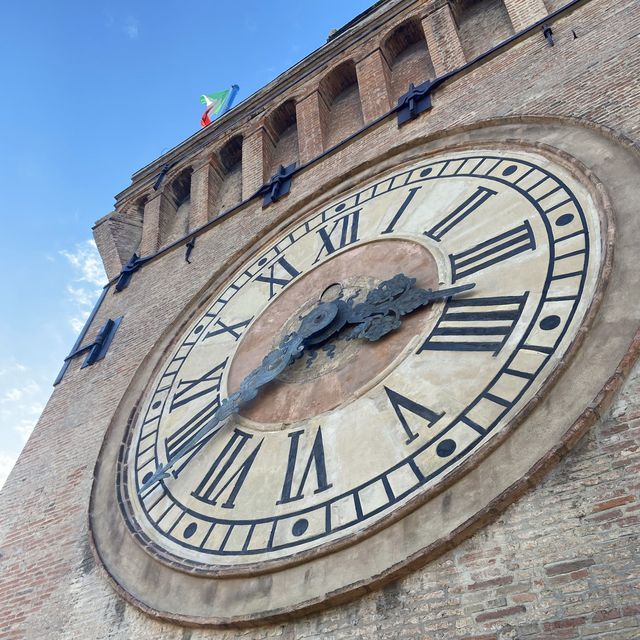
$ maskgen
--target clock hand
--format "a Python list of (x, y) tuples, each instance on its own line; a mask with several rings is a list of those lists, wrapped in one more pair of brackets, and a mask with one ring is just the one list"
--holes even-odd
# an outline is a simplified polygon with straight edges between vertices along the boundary
[(356, 324), (351, 331), (350, 339), (359, 338), (375, 341), (400, 326), (400, 318), (418, 308), (475, 287), (474, 283), (438, 290), (414, 288), (417, 279), (398, 274), (389, 280), (383, 282), (369, 292), (365, 302), (353, 305), (352, 300), (342, 301), (322, 302), (302, 318), (299, 329), (283, 339), (276, 349), (266, 355), (261, 364), (243, 379), (239, 390), (223, 400), (218, 409), (204, 425), (197, 431), (163, 464), (159, 465), (154, 473), (139, 489), (139, 495), (161, 480), (170, 476), (169, 470), (182, 458), (220, 430), (219, 424), (257, 396), (258, 389), (274, 380), (308, 346), (314, 347), (336, 334), (347, 324)]
[(398, 274), (392, 278), (381, 283), (369, 292), (364, 302), (354, 305), (351, 300), (342, 303), (342, 310), (345, 314), (348, 323), (357, 325), (351, 330), (350, 339), (363, 338), (373, 342), (399, 327), (401, 317), (435, 301), (448, 298), (458, 293), (469, 290), (475, 287), (473, 283), (437, 290), (417, 288), (413, 286), (417, 279), (408, 277), (403, 274)]
[(170, 476), (169, 470), (174, 466), (176, 462), (201, 444), (206, 437), (210, 437), (220, 430), (220, 423), (233, 414), (237, 412), (257, 395), (258, 389), (275, 379), (289, 364), (299, 356), (306, 346), (306, 342), (318, 334), (325, 334), (327, 329), (335, 321), (338, 311), (337, 305), (332, 302), (322, 302), (302, 318), (298, 330), (286, 336), (275, 349), (265, 356), (260, 366), (253, 370), (242, 380), (239, 390), (223, 400), (217, 410), (205, 424), (197, 431), (163, 464), (159, 465), (150, 478), (144, 482), (138, 491), (139, 495), (158, 482)]

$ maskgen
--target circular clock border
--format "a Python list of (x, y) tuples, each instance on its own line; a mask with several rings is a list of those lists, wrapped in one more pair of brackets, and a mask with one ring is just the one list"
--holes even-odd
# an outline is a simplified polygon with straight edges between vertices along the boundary
[[(608, 349), (599, 362), (598, 390), (592, 394), (589, 389), (584, 389), (579, 404), (586, 408), (577, 413), (575, 421), (556, 435), (551, 447), (545, 446), (546, 453), (536, 461), (525, 474), (520, 473), (512, 482), (508, 477), (504, 479), (504, 490), (500, 491), (498, 486), (494, 488), (497, 493), (458, 527), (446, 529), (447, 533), (433, 539), (430, 544), (419, 543), (415, 553), (399, 552), (404, 559), (395, 563), (388, 561), (383, 571), (369, 572), (367, 579), (351, 581), (339, 588), (315, 597), (301, 599), (284, 607), (264, 608), (254, 612), (227, 616), (213, 616), (208, 608), (198, 614), (168, 610), (167, 606), (161, 606), (157, 598), (151, 598), (155, 603), (152, 607), (145, 603), (149, 598), (135, 589), (128, 590), (119, 584), (126, 581), (122, 575), (116, 577), (111, 571), (101, 552), (106, 551), (102, 517), (105, 510), (96, 509), (96, 492), (105, 491), (102, 455), (98, 461), (96, 469), (96, 482), (92, 491), (90, 514), (90, 530), (92, 546), (102, 566), (106, 569), (117, 589), (128, 599), (144, 610), (168, 619), (197, 624), (221, 626), (287, 618), (293, 614), (316, 609), (325, 604), (333, 604), (363, 592), (366, 584), (377, 584), (418, 564), (422, 564), (439, 551), (448, 548), (462, 537), (469, 535), (493, 515), (497, 509), (501, 509), (512, 502), (534, 482), (575, 443), (597, 416), (596, 411), (610, 399), (637, 355), (639, 341), (636, 337), (638, 308), (634, 315), (616, 316), (615, 310), (604, 305), (604, 314), (618, 321), (618, 333), (615, 337), (615, 348)], [(416, 155), (425, 156), (427, 151), (433, 151), (429, 155), (459, 149), (464, 146), (483, 147), (503, 147), (501, 140), (517, 137), (531, 142), (521, 148), (540, 152), (543, 146), (535, 141), (542, 139), (541, 133), (548, 133), (547, 140), (557, 145), (552, 154), (579, 163), (579, 157), (589, 156), (584, 138), (576, 156), (574, 143), (567, 131), (572, 123), (536, 120), (532, 119), (530, 123), (518, 122), (498, 123), (470, 131), (464, 131), (444, 139), (411, 149)], [(631, 156), (636, 165), (640, 165), (637, 156), (619, 141), (609, 139), (614, 157), (612, 164), (621, 168), (623, 175), (631, 173), (623, 161)], [(402, 522), (415, 524), (417, 518), (427, 505), (442, 508), (449, 493), (439, 486), (438, 493), (432, 492), (431, 500), (405, 515)], [(614, 264), (609, 266), (614, 275), (615, 291), (607, 290), (607, 298), (616, 297), (618, 301), (626, 295), (620, 289), (625, 283), (625, 276), (633, 280), (633, 274), (626, 274)], [(612, 192), (612, 199), (616, 208), (616, 214), (628, 222), (631, 215), (628, 195)], [(579, 357), (567, 358), (566, 368), (578, 371), (578, 375), (586, 387), (593, 387), (593, 379), (585, 380), (583, 372), (580, 376), (578, 361), (586, 357), (587, 351), (579, 350)], [(272, 576), (255, 575), (243, 582), (252, 582), (258, 601), (272, 587), (264, 585), (264, 579)], [(495, 450), (506, 445), (513, 445), (513, 438), (500, 437), (491, 453), (481, 456), (484, 461), (495, 455)], [(113, 440), (108, 437), (118, 430), (115, 417), (103, 444), (103, 449), (113, 449)], [(341, 553), (319, 556), (314, 549), (313, 558), (309, 558), (309, 564), (327, 559), (335, 558), (336, 563)], [(465, 469), (465, 476), (459, 479), (460, 486), (470, 482), (476, 468)], [(601, 143), (607, 139), (594, 129), (586, 131), (586, 138), (594, 138)], [(631, 250), (628, 239), (616, 251), (616, 258), (621, 253), (627, 256)], [(396, 165), (410, 160), (406, 152), (400, 151), (395, 155)], [(172, 571), (176, 575), (182, 576), (181, 580), (189, 582), (200, 579), (188, 573)], [(558, 380), (557, 388), (550, 393), (555, 397), (567, 383), (564, 377)], [(590, 328), (596, 336), (603, 332), (602, 319)], [(376, 527), (360, 540), (378, 538), (379, 529)], [(133, 549), (119, 530), (114, 543), (120, 542)], [(113, 495), (107, 495), (106, 511), (113, 510)], [(385, 525), (384, 529), (396, 528), (399, 523), (398, 519)], [(221, 581), (206, 581), (215, 592)], [(534, 413), (549, 411), (539, 403), (534, 409)], [(601, 167), (603, 173), (612, 181), (611, 170)], [(229, 588), (235, 587), (239, 580), (228, 580)], [(288, 573), (290, 569), (298, 569), (297, 564), (279, 573)], [(509, 436), (523, 431), (509, 429)], [(382, 167), (377, 175), (385, 173), (386, 169)], [(583, 396), (588, 393), (589, 397), (585, 404)], [(349, 185), (344, 185), (344, 192), (349, 191)], [(635, 234), (640, 236), (640, 231), (634, 227)], [(354, 542), (350, 541), (349, 550), (352, 550)], [(590, 175), (589, 171), (585, 169), (583, 174)], [(592, 340), (589, 345), (589, 352), (593, 346)], [(445, 144), (457, 141), (457, 145)], [(110, 555), (113, 562), (113, 547)], [(577, 351), (572, 345), (571, 352)], [(513, 150), (513, 143), (508, 147)], [(597, 164), (595, 156), (592, 161)]]
[[(118, 482), (119, 502), (128, 527), (147, 553), (174, 569), (203, 576), (222, 577), (244, 577), (273, 572), (289, 566), (305, 562), (310, 558), (328, 554), (342, 548), (351, 546), (385, 528), (427, 502), (434, 496), (446, 489), (479, 463), (507, 437), (528, 414), (548, 387), (561, 372), (577, 346), (572, 342), (566, 349), (563, 360), (555, 365), (538, 391), (518, 412), (513, 414), (501, 432), (480, 444), (453, 470), (441, 477), (430, 487), (424, 488), (363, 529), (339, 538), (323, 542), (312, 548), (293, 552), (284, 556), (235, 565), (207, 563), (179, 556), (152, 540), (137, 522), (131, 503), (130, 490), (127, 482)], [(323, 209), (326, 205), (334, 202), (335, 197), (314, 204), (296, 218), (267, 237), (249, 257), (236, 263), (232, 272), (241, 271), (254, 261), (279, 238), (288, 236), (292, 230), (298, 228), (307, 216)], [(367, 177), (364, 181), (366, 190), (368, 184), (403, 172), (408, 164), (413, 165), (417, 162), (438, 163), (440, 156), (454, 154), (463, 150), (455, 147), (395, 165), (392, 172), (388, 170)], [(599, 292), (607, 284), (603, 273), (599, 273), (596, 291), (582, 320), (577, 338), (583, 336), (597, 307)], [(507, 151), (521, 151), (540, 156), (549, 156), (554, 163), (575, 175), (577, 166), (567, 167), (565, 162), (552, 152), (540, 153), (541, 149), (533, 151), (525, 146), (515, 150), (512, 145)], [(134, 428), (129, 428), (128, 437), (121, 450), (118, 466), (124, 479), (128, 465), (126, 454), (132, 444), (135, 433)], [(600, 202), (598, 208), (600, 215), (601, 237), (605, 239), (607, 230), (611, 225), (604, 214), (609, 208), (604, 202)], [(481, 155), (495, 151), (495, 144), (467, 149)], [(606, 272), (610, 257), (604, 245), (599, 272)], [(228, 289), (230, 282), (225, 280), (206, 298), (214, 299), (219, 293)], [(151, 387), (164, 362), (163, 354), (149, 379)], [(172, 336), (184, 337), (182, 331), (172, 327), (169, 332)], [(194, 313), (186, 312), (189, 320), (180, 326), (192, 324), (194, 320)], [(149, 385), (147, 385), (137, 406), (142, 406), (142, 400), (148, 393)], [(175, 338), (171, 343), (169, 351), (175, 350)], [(591, 188), (593, 198), (598, 204), (598, 197)], [(137, 422), (138, 413), (131, 422), (131, 427)], [(586, 171), (579, 171), (582, 178), (586, 176)], [(350, 190), (345, 190), (343, 195), (349, 196)], [(401, 240), (391, 236), (388, 241)], [(365, 242), (379, 242), (379, 238)], [(535, 316), (529, 326), (536, 322)]]

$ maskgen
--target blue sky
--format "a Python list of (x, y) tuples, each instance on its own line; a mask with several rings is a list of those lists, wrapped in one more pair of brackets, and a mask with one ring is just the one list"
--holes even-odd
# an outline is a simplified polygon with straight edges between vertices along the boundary
[(280, 0), (196, 3), (191, 1), (39, 2), (6, 3), (0, 24), (0, 76), (3, 96), (0, 102), (0, 183), (2, 223), (0, 264), (0, 487), (50, 395), (51, 385), (105, 279), (91, 237), (91, 225), (113, 208), (113, 196), (129, 184), (131, 174), (195, 132), (201, 115), (200, 95), (223, 89), (234, 83), (240, 84), (238, 103), (323, 43), (331, 29), (340, 27), (372, 4), (374, 0)]

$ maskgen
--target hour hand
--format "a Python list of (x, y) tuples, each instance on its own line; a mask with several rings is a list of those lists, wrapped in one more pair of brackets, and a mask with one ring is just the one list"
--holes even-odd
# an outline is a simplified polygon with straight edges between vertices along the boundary
[(259, 389), (273, 380), (293, 361), (298, 357), (306, 345), (306, 341), (313, 343), (313, 339), (320, 334), (324, 335), (335, 320), (338, 312), (338, 307), (331, 303), (321, 303), (300, 319), (298, 330), (284, 337), (278, 346), (264, 357), (261, 364), (244, 378), (240, 384), (240, 389), (222, 401), (216, 412), (190, 437), (168, 458), (167, 462), (158, 466), (153, 474), (143, 483), (138, 492), (140, 494), (160, 481), (170, 476), (169, 470), (180, 460), (220, 430), (221, 424), (231, 415), (237, 412), (257, 395)]
[(145, 481), (142, 485), (139, 490), (139, 494), (141, 494), (149, 488), (161, 480), (167, 478), (171, 475), (169, 472), (170, 464), (160, 464), (157, 468), (153, 475)]

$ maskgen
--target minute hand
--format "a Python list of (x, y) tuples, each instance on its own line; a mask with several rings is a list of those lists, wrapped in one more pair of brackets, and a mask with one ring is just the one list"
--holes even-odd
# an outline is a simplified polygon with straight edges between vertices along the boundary
[(373, 341), (400, 327), (401, 317), (435, 301), (445, 299), (475, 287), (474, 283), (436, 290), (413, 287), (417, 279), (408, 277), (403, 274), (398, 274), (389, 280), (383, 282), (369, 292), (364, 302), (354, 305), (350, 301), (346, 301), (347, 308), (345, 312), (347, 323), (356, 325), (351, 331), (350, 338), (362, 338)]
[(169, 470), (174, 466), (176, 462), (214, 435), (220, 428), (222, 422), (256, 397), (259, 389), (276, 378), (300, 353), (304, 348), (306, 340), (324, 330), (334, 320), (337, 313), (337, 306), (330, 303), (322, 303), (302, 318), (298, 330), (286, 336), (275, 349), (265, 356), (260, 366), (249, 373), (241, 382), (240, 389), (223, 400), (217, 410), (206, 423), (191, 436), (164, 464), (160, 464), (150, 478), (143, 483), (137, 494), (141, 494), (161, 480), (170, 476)]

